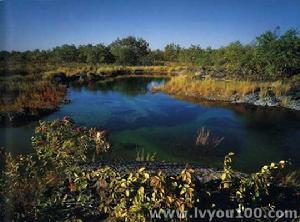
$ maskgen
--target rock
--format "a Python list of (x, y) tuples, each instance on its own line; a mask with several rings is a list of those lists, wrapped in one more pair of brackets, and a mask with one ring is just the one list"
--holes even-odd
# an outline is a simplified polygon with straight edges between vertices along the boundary
[(295, 110), (300, 110), (300, 99), (294, 100), (292, 96), (283, 96), (279, 97), (280, 101), (281, 101), (285, 101), (284, 103), (282, 102), (281, 103), (280, 105), (283, 107)]
[(267, 96), (269, 97), (266, 97), (260, 98), (253, 103), (254, 105), (261, 106), (278, 106), (279, 104), (278, 98), (277, 100), (275, 97)]
[(298, 84), (293, 86), (286, 92), (286, 96), (291, 100), (295, 100), (294, 101), (300, 100), (300, 84)]
[[(85, 171), (91, 171), (101, 167), (107, 166), (111, 168), (115, 171), (121, 173), (137, 170), (144, 166), (149, 173), (156, 173), (157, 171), (161, 171), (167, 176), (175, 176), (181, 174), (179, 173), (189, 165), (181, 163), (171, 163), (156, 161), (116, 161), (118, 160), (111, 161), (107, 160), (103, 160), (92, 164), (84, 165), (81, 168)], [(206, 168), (200, 164), (192, 164), (188, 167), (191, 167), (195, 170), (194, 177), (202, 183), (207, 183), (214, 180), (219, 180), (222, 173), (222, 170), (211, 168)], [(243, 174), (239, 172), (234, 172), (234, 176), (237, 177), (243, 176), (247, 176), (247, 174)]]
[(81, 73), (80, 72), (78, 81), (80, 82), (84, 82), (87, 78), (87, 74), (85, 73)]
[(254, 104), (258, 99), (259, 101), (260, 96), (259, 98), (259, 93), (257, 92), (253, 92), (255, 93), (251, 93), (244, 96), (242, 96), (235, 102), (238, 103), (245, 103)]
[(229, 101), (232, 103), (237, 103), (237, 102), (240, 98), (239, 94), (237, 93), (233, 94), (231, 97), (230, 95)]

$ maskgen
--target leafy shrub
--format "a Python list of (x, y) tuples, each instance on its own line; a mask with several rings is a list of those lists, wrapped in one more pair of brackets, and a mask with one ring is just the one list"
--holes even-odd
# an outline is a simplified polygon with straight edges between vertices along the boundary
[[(224, 168), (219, 177), (208, 183), (201, 182), (195, 170), (188, 167), (182, 170), (179, 174), (169, 175), (160, 170), (156, 172), (150, 171), (143, 167), (136, 170), (121, 172), (105, 166), (97, 168), (84, 168), (82, 164), (86, 164), (93, 160), (97, 155), (108, 151), (110, 147), (106, 140), (105, 133), (83, 127), (76, 127), (70, 118), (48, 122), (40, 122), (32, 139), (34, 152), (30, 155), (14, 157), (2, 151), (0, 160), (1, 166), (0, 195), (1, 218), (5, 216), (12, 220), (41, 221), (48, 221), (82, 219), (90, 215), (95, 215), (97, 219), (109, 218), (118, 221), (148, 221), (150, 209), (163, 212), (169, 209), (177, 210), (180, 212), (191, 211), (194, 206), (200, 209), (210, 207), (219, 207), (243, 210), (247, 207), (254, 207), (269, 208), (273, 206), (277, 206), (279, 194), (295, 195), (300, 192), (298, 187), (286, 190), (278, 187), (282, 171), (287, 164), (286, 160), (264, 166), (260, 171), (249, 176), (235, 171), (231, 167), (233, 152), (224, 157)], [(187, 220), (184, 214), (180, 214), (181, 220)]]
[[(9, 216), (11, 212), (16, 219), (24, 216), (25, 211), (27, 216), (35, 217), (42, 210), (58, 203), (63, 204), (65, 196), (59, 191), (61, 187), (65, 182), (72, 192), (75, 186), (77, 191), (86, 188), (77, 177), (84, 174), (80, 169), (80, 164), (92, 159), (97, 155), (108, 151), (110, 146), (106, 139), (104, 132), (98, 131), (94, 128), (90, 129), (83, 127), (75, 127), (74, 123), (71, 119), (66, 117), (62, 120), (55, 120), (51, 122), (40, 122), (35, 131), (35, 134), (32, 139), (33, 154), (14, 158), (9, 154), (3, 155), (4, 168), (1, 188), (1, 192), (4, 196), (2, 204), (3, 209), (7, 209), (3, 213)], [(80, 191), (77, 195), (77, 202), (80, 195)], [(84, 195), (79, 198), (83, 200)]]
[(145, 168), (141, 168), (136, 171), (123, 175), (116, 173), (109, 168), (103, 168), (91, 173), (92, 175), (96, 174), (99, 175), (99, 184), (98, 182), (99, 195), (101, 199), (100, 204), (100, 211), (108, 213), (113, 218), (123, 221), (145, 221), (149, 216), (149, 211), (154, 209), (163, 210), (167, 208), (178, 209), (182, 212), (188, 208), (193, 207), (193, 199), (194, 185), (192, 182), (192, 173), (195, 172), (191, 169), (185, 169), (176, 177), (169, 177), (160, 172), (150, 174)]

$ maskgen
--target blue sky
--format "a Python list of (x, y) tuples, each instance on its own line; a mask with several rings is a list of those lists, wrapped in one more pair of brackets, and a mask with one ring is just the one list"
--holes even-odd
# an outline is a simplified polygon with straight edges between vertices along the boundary
[(272, 30), (277, 26), (281, 26), (281, 33), (292, 26), (300, 31), (300, 0), (177, 0), (100, 0), (96, 1), (88, 0), (0, 0), (0, 48), (7, 50), (48, 49), (58, 45), (66, 44), (74, 44), (103, 43), (108, 44), (118, 37), (132, 35), (146, 39), (152, 49), (162, 48), (168, 43), (174, 42), (186, 46), (193, 44), (198, 44), (203, 47), (219, 47), (233, 41), (239, 40), (243, 43), (248, 43), (254, 40), (256, 36), (267, 30)]

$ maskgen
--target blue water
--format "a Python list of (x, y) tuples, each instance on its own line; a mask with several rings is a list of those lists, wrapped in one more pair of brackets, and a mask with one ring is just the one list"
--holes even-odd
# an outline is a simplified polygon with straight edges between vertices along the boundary
[[(70, 116), (75, 120), (76, 124), (108, 130), (110, 140), (112, 144), (112, 151), (105, 156), (105, 158), (135, 160), (138, 151), (144, 150), (144, 153), (155, 153), (158, 159), (168, 161), (193, 162), (200, 163), (207, 166), (221, 167), (224, 155), (231, 151), (236, 152), (235, 165), (237, 169), (249, 171), (255, 170), (265, 164), (283, 159), (291, 159), (295, 167), (300, 167), (300, 113), (281, 109), (238, 106), (230, 106), (225, 104), (207, 103), (198, 104), (173, 98), (163, 93), (152, 93), (148, 90), (153, 86), (164, 83), (165, 79), (139, 78), (125, 78), (106, 83), (99, 83), (86, 86), (71, 86), (68, 91), (68, 97), (72, 103), (61, 106), (58, 111), (42, 119), (49, 120)], [(24, 126), (12, 128), (0, 128), (0, 145), (14, 153), (27, 153), (31, 151), (30, 140), (37, 122), (33, 122)], [(211, 131), (212, 135), (219, 138), (225, 137), (219, 146), (204, 154), (195, 143), (197, 132), (202, 127)]]

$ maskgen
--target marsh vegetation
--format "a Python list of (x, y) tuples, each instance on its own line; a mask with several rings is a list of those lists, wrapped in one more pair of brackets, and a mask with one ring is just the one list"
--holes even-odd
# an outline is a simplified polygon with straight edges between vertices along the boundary
[[(108, 45), (62, 45), (49, 50), (39, 50), (20, 52), (0, 52), (0, 123), (10, 120), (40, 119), (52, 121), (35, 122), (21, 127), (1, 127), (1, 141), (8, 140), (7, 135), (24, 135), (29, 132), (28, 143), (33, 132), (30, 154), (22, 155), (25, 145), (22, 139), (22, 148), (14, 155), (1, 151), (1, 176), (0, 185), (2, 217), (7, 216), (16, 220), (42, 220), (108, 218), (120, 221), (145, 221), (149, 219), (147, 212), (154, 209), (178, 209), (182, 212), (194, 208), (226, 208), (243, 210), (247, 207), (259, 207), (269, 211), (273, 205), (278, 209), (297, 209), (299, 205), (299, 176), (297, 172), (286, 172), (291, 157), (295, 169), (299, 169), (299, 113), (281, 109), (257, 109), (238, 106), (234, 110), (223, 106), (208, 107), (174, 99), (158, 91), (181, 96), (212, 100), (231, 101), (266, 106), (272, 105), (296, 109), (300, 103), (299, 75), (300, 71), (300, 37), (293, 28), (282, 34), (277, 30), (259, 35), (254, 43), (245, 45), (235, 42), (219, 49), (203, 48), (197, 45), (185, 47), (170, 43), (162, 50), (151, 50), (145, 40), (133, 37), (118, 39)], [(98, 167), (89, 171), (84, 167), (100, 160), (117, 160), (149, 161), (154, 164), (159, 161), (202, 163), (223, 170), (209, 170), (213, 174), (207, 183), (198, 179), (204, 176), (199, 168), (188, 167), (169, 176), (160, 170), (153, 172), (143, 167), (121, 173), (109, 167)], [(137, 76), (142, 74), (173, 77), (169, 80), (136, 78), (121, 79), (120, 77)], [(257, 173), (246, 175), (233, 170), (232, 159), (234, 154), (230, 151), (236, 152), (238, 168), (251, 173), (256, 169)], [(104, 131), (89, 127), (95, 126), (111, 131), (110, 139)], [(67, 96), (74, 102), (60, 107)], [(268, 159), (275, 160), (257, 171), (258, 165), (265, 164)], [(78, 124), (71, 119), (54, 120), (70, 114)], [(15, 148), (9, 143), (5, 144), (8, 151)], [(41, 115), (59, 110), (46, 118)], [(157, 90), (156, 94), (151, 93), (152, 89)]]

